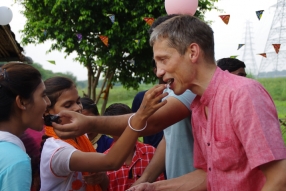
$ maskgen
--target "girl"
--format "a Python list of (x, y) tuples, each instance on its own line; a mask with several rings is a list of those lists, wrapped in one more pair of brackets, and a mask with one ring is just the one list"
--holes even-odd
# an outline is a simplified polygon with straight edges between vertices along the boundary
[[(115, 170), (121, 167), (129, 153), (133, 149), (141, 130), (145, 129), (147, 118), (167, 102), (159, 102), (167, 94), (162, 94), (162, 91), (159, 92), (155, 86), (150, 91), (146, 99), (144, 106), (141, 107), (135, 115), (130, 117), (129, 122), (129, 126), (124, 132), (120, 138), (110, 151), (108, 154), (96, 153), (92, 145), (85, 135), (77, 137), (73, 139), (62, 140), (57, 137), (52, 127), (45, 126), (46, 135), (51, 137), (46, 140), (43, 147), (40, 166), (41, 176), (41, 190), (46, 191), (59, 190), (63, 191), (80, 190), (106, 190), (108, 185), (108, 181), (106, 173), (98, 173), (98, 172), (110, 170)], [(51, 101), (51, 105), (47, 109), (48, 114), (54, 115), (64, 110), (68, 110), (81, 113), (82, 107), (78, 93), (74, 84), (71, 80), (63, 77), (54, 77), (45, 81), (46, 89), (47, 94)], [(61, 118), (61, 124), (69, 123), (69, 119)], [(88, 184), (83, 181), (84, 178)], [(93, 185), (99, 183), (99, 185)]]
[(0, 173), (0, 191), (11, 191), (9, 190), (17, 191), (23, 190), (28, 191), (31, 187), (32, 177), (30, 157), (26, 154), (26, 150), (23, 143), (19, 138), (28, 127), (34, 130), (41, 131), (44, 123), (43, 116), (47, 107), (50, 103), (50, 102), (45, 93), (45, 86), (41, 79), (41, 75), (38, 70), (29, 65), (21, 63), (10, 63), (1, 67), (0, 72)]

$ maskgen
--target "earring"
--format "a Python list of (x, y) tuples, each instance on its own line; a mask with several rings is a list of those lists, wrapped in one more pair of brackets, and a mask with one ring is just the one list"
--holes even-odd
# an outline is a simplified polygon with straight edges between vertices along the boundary
[(26, 110), (26, 107), (24, 106), (21, 107), (23, 108), (21, 109)]

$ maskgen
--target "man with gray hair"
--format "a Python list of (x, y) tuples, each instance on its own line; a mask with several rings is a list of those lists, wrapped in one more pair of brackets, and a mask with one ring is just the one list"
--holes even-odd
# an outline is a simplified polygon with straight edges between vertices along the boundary
[[(156, 149), (154, 156), (144, 171), (143, 175), (133, 184), (136, 185), (145, 182), (154, 182), (160, 173), (165, 169), (167, 179), (175, 178), (191, 172), (195, 170), (193, 163), (193, 138), (190, 117), (191, 119), (191, 111), (190, 106), (195, 97), (195, 96), (190, 90), (186, 90), (183, 94), (179, 95), (175, 95), (173, 91), (169, 88), (165, 90), (169, 95), (165, 98), (171, 97), (176, 99), (183, 103), (189, 111), (189, 116), (174, 124), (165, 129), (164, 130), (164, 135), (161, 141)], [(162, 16), (156, 19), (149, 30), (149, 34), (151, 34), (154, 28), (163, 22), (178, 15), (173, 15), (168, 15)], [(156, 64), (154, 60), (152, 60), (154, 69), (154, 73), (156, 73)], [(159, 83), (165, 83), (160, 77), (159, 79)], [(174, 109), (181, 113), (186, 111), (179, 111), (176, 109)]]
[[(180, 95), (188, 89), (197, 95), (191, 105), (192, 115), (192, 124), (194, 140), (194, 165), (197, 170), (177, 178), (153, 183), (143, 183), (129, 189), (138, 191), (169, 190), (241, 190), (245, 191), (276, 190), (286, 190), (286, 149), (283, 141), (276, 110), (272, 100), (267, 91), (255, 80), (240, 77), (221, 70), (216, 66), (214, 56), (214, 39), (212, 29), (205, 23), (194, 17), (186, 15), (181, 15), (170, 19), (157, 26), (151, 34), (150, 43), (153, 47), (154, 57), (157, 67), (157, 76), (167, 82), (176, 95)], [(63, 125), (53, 123), (55, 130), (59, 136), (65, 138), (92, 131), (109, 134), (121, 133), (127, 122), (129, 116), (115, 116), (111, 118), (95, 117), (89, 118), (73, 112), (64, 111), (59, 113), (59, 117), (68, 117), (72, 123)], [(167, 104), (151, 116), (148, 121), (148, 127), (142, 134), (151, 134), (169, 126), (173, 123), (177, 122), (180, 117), (179, 109), (175, 109), (178, 102), (171, 104), (167, 99)]]
[[(156, 27), (150, 37), (150, 43), (153, 48), (154, 56), (157, 66), (157, 76), (162, 78), (166, 82), (170, 82), (170, 88), (177, 94), (182, 94), (187, 88), (197, 95), (191, 106), (194, 143), (194, 166), (207, 172), (207, 176), (198, 177), (193, 180), (190, 176), (195, 172), (173, 179), (151, 183), (144, 183), (128, 190), (136, 191), (169, 190), (242, 190), (246, 191), (275, 190), (286, 190), (286, 149), (283, 141), (275, 107), (271, 98), (265, 89), (256, 81), (236, 76), (222, 70), (216, 66), (214, 56), (214, 45), (213, 30), (206, 24), (193, 16), (181, 15), (168, 20)], [(195, 180), (197, 185), (193, 186)]]

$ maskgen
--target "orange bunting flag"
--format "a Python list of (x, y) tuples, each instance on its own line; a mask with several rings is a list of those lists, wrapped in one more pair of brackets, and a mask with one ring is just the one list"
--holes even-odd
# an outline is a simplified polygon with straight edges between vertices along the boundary
[(238, 50), (243, 46), (246, 44), (240, 44), (239, 43), (238, 47), (237, 51)]
[(154, 18), (145, 17), (144, 20), (147, 24), (151, 26), (153, 23), (154, 22)]
[(261, 54), (257, 54), (262, 56), (266, 58), (267, 58), (266, 53), (259, 53)]
[(280, 49), (280, 45), (282, 44), (272, 44), (277, 54), (278, 54), (278, 53)]
[(223, 21), (226, 25), (227, 24), (229, 23), (230, 15), (219, 15), (219, 16)]
[(99, 37), (103, 43), (107, 46), (108, 46), (108, 37), (103, 35), (99, 35)]
[(258, 10), (260, 11), (256, 11), (256, 14), (259, 20), (260, 20), (264, 11), (265, 10)]

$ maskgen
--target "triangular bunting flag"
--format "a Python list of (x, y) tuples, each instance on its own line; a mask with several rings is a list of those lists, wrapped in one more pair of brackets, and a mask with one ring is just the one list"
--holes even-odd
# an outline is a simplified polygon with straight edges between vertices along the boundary
[(265, 10), (258, 10), (260, 11), (256, 11), (256, 14), (259, 20), (260, 20), (264, 11)]
[(219, 15), (219, 16), (223, 21), (225, 24), (228, 24), (230, 17), (230, 15)]
[(48, 62), (55, 65), (56, 64), (55, 61), (51, 60), (47, 60)]
[(261, 54), (257, 54), (262, 56), (266, 58), (267, 58), (266, 53), (259, 53)]
[(279, 53), (280, 47), (281, 44), (272, 44), (277, 54)]
[(154, 22), (154, 18), (145, 17), (144, 20), (147, 24), (151, 26), (153, 23)]
[(235, 56), (230, 56), (230, 58), (234, 58), (234, 59), (239, 55), (233, 55)]
[(99, 35), (99, 37), (103, 43), (107, 46), (108, 46), (108, 37), (103, 35)]
[(42, 31), (45, 37), (47, 34), (47, 30), (42, 29), (41, 31)]
[(140, 43), (140, 40), (135, 39), (134, 41), (138, 44)]
[(246, 44), (240, 44), (239, 43), (238, 47), (237, 51), (238, 50), (243, 46)]
[(78, 33), (76, 35), (79, 41), (83, 40), (82, 39), (82, 34)]
[(115, 16), (116, 15), (113, 14), (109, 15), (109, 17), (112, 23), (116, 22), (115, 21)]

